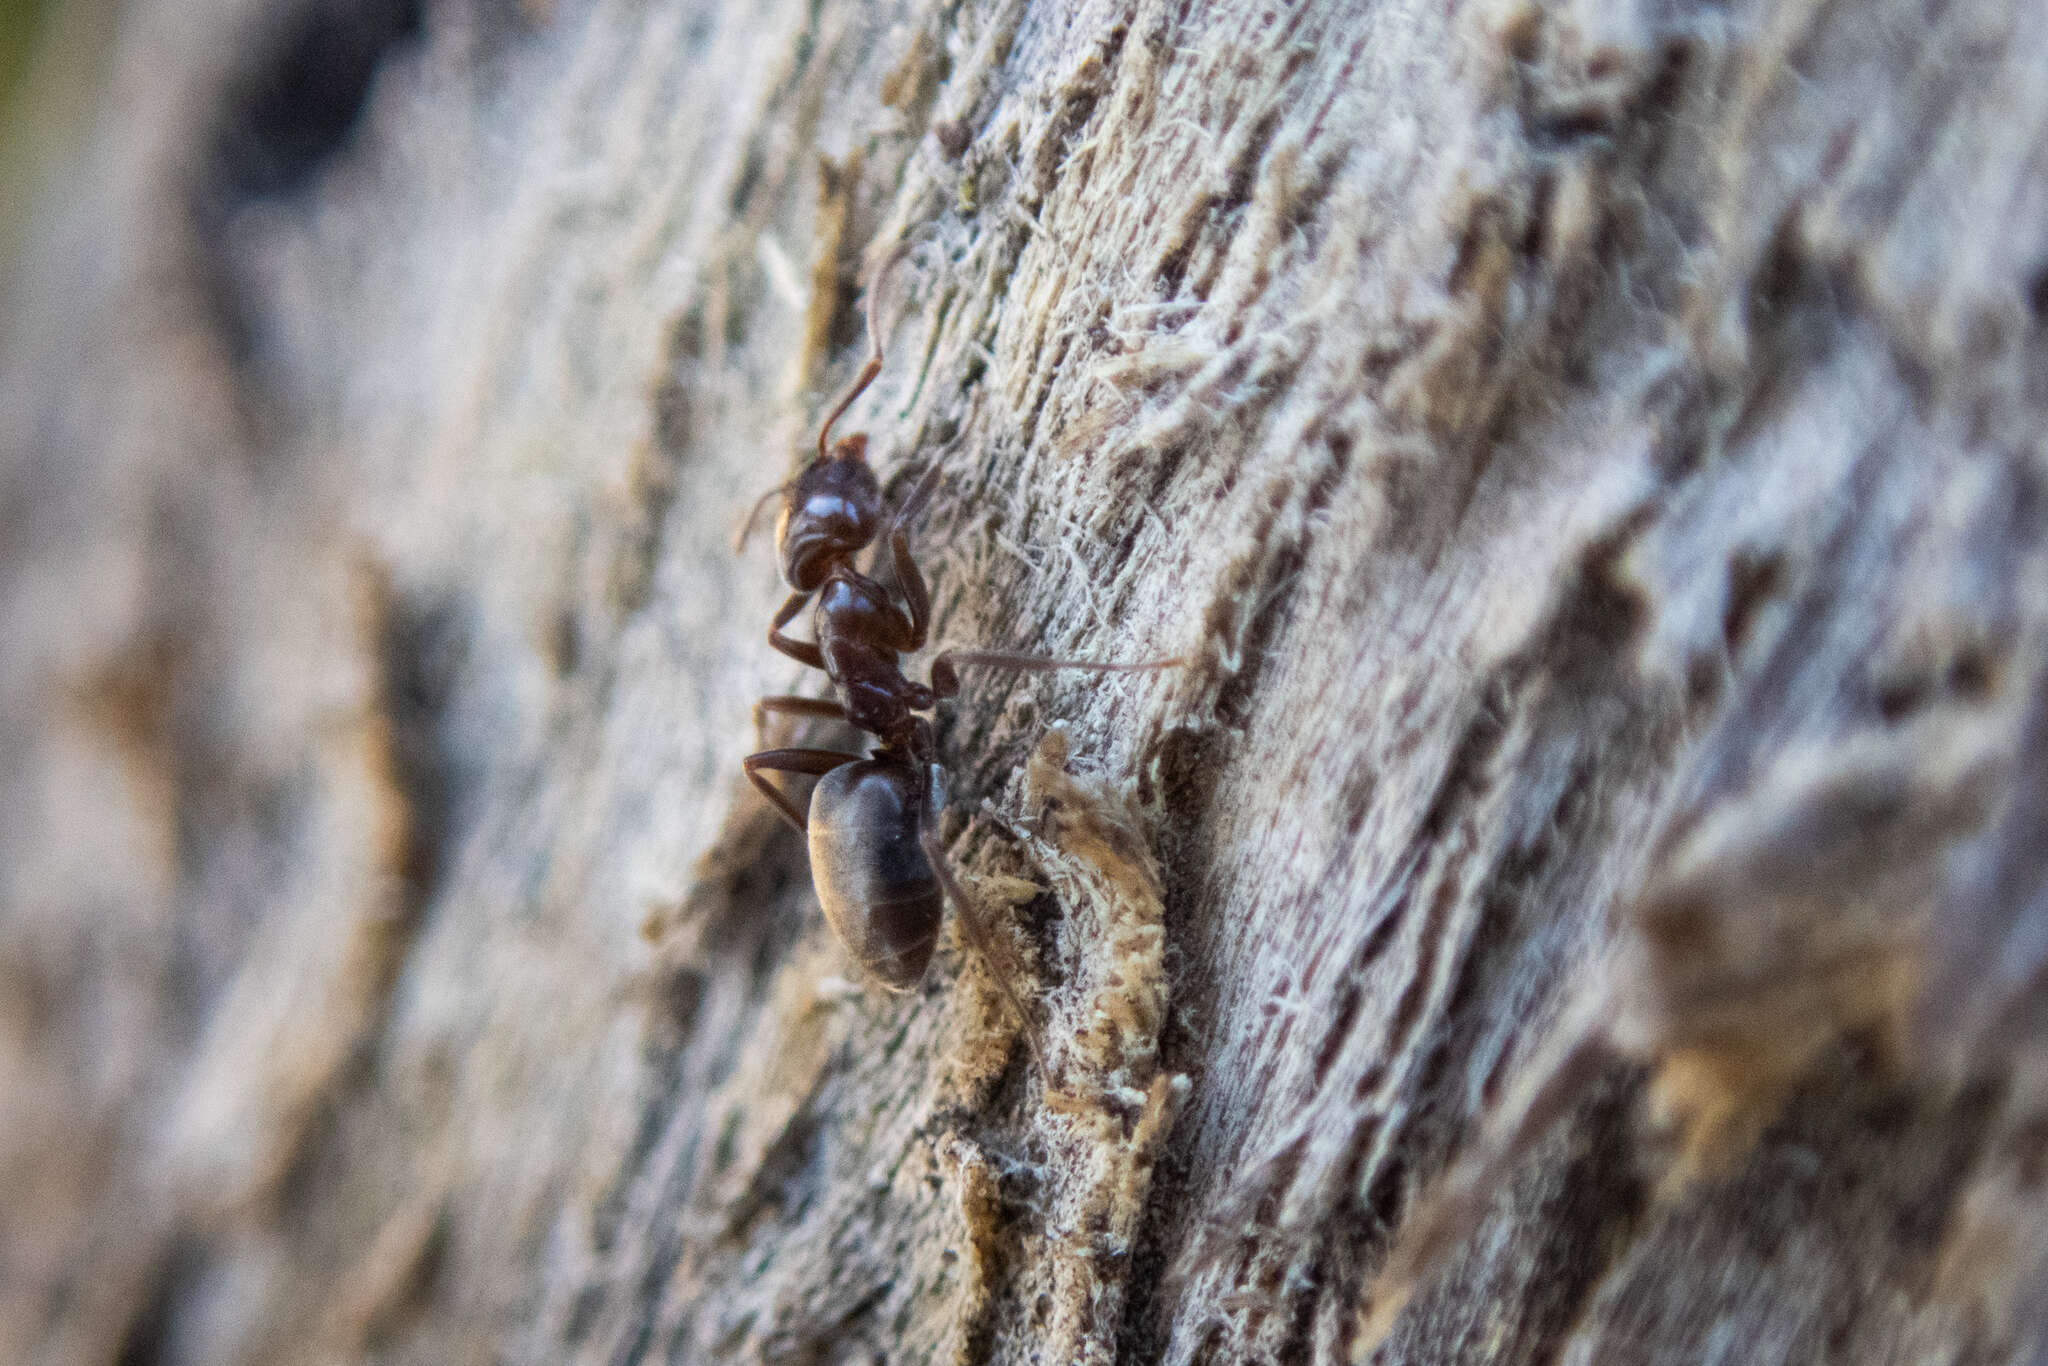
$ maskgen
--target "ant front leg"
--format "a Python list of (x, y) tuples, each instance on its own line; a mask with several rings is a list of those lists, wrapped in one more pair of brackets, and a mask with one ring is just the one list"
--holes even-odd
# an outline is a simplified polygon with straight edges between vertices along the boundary
[(910, 653), (922, 649), (927, 641), (930, 618), (930, 602), (929, 591), (921, 572), (911, 557), (905, 531), (899, 525), (891, 530), (889, 545), (897, 584), (908, 604), (907, 633), (900, 648), (903, 653)]
[(743, 768), (750, 782), (775, 805), (778, 810), (799, 833), (807, 833), (807, 818), (788, 797), (764, 776), (763, 770), (820, 776), (858, 760), (859, 756), (832, 751), (802, 748), (783, 748), (763, 751), (747, 756), (743, 761)]
[(923, 507), (936, 485), (940, 467), (934, 463), (919, 479), (891, 519), (886, 538), (896, 583), (907, 604), (907, 614), (899, 618), (898, 624), (902, 629), (895, 644), (900, 652), (909, 653), (922, 649), (927, 641), (930, 616), (930, 597), (926, 581), (911, 555), (908, 540), (907, 524)]
[(783, 634), (782, 629), (799, 613), (812, 595), (808, 593), (793, 593), (785, 602), (771, 622), (766, 638), (771, 647), (809, 667), (824, 670), (825, 666), (822, 654), (817, 644), (793, 639)]

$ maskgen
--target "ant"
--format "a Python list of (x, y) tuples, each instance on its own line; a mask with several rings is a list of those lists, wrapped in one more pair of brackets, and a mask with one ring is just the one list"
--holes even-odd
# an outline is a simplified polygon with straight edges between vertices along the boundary
[[(739, 532), (739, 549), (762, 505), (782, 495), (775, 537), (782, 576), (792, 592), (770, 623), (766, 639), (774, 649), (829, 676), (835, 698), (769, 695), (753, 707), (758, 733), (768, 712), (842, 720), (876, 739), (868, 756), (811, 748), (771, 748), (743, 760), (746, 777), (807, 840), (815, 891), (829, 926), (866, 972), (891, 992), (907, 992), (922, 980), (935, 946), (946, 900), (950, 900), (973, 947), (991, 968), (1044, 1076), (1026, 1015), (974, 901), (950, 868), (935, 825), (944, 800), (944, 772), (926, 711), (958, 694), (960, 666), (1037, 670), (1137, 671), (1176, 666), (1179, 658), (1130, 664), (1053, 658), (1006, 651), (949, 649), (931, 659), (928, 685), (906, 678), (898, 657), (924, 648), (930, 623), (930, 592), (909, 548), (906, 525), (935, 486), (936, 464), (919, 481), (884, 527), (881, 485), (867, 459), (865, 433), (830, 442), (831, 428), (880, 373), (883, 350), (874, 320), (879, 279), (901, 252), (878, 269), (867, 297), (868, 360), (819, 429), (816, 456), (788, 483), (764, 497)], [(900, 599), (856, 565), (856, 557), (879, 539), (885, 547)], [(766, 776), (768, 771), (817, 776), (806, 812)], [(814, 641), (795, 640), (783, 632), (815, 595)]]

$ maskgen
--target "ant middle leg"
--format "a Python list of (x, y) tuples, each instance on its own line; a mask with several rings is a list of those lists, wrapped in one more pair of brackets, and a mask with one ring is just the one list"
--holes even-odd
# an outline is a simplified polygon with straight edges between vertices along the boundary
[(1014, 651), (957, 649), (944, 651), (932, 659), (930, 669), (932, 691), (941, 699), (956, 696), (959, 687), (958, 666), (989, 667), (1022, 671), (1043, 672), (1070, 669), (1098, 672), (1141, 672), (1181, 666), (1187, 661), (1180, 657), (1134, 662), (1119, 662), (1049, 657)]
[(858, 761), (859, 755), (805, 748), (781, 748), (760, 751), (743, 759), (743, 768), (750, 782), (773, 803), (783, 817), (801, 834), (808, 830), (806, 815), (778, 788), (764, 776), (763, 770), (814, 776), (821, 776), (847, 764)]

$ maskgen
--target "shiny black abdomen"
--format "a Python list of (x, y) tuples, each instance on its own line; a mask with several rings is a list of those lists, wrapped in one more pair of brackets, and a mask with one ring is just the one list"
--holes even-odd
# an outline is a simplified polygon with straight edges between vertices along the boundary
[(811, 798), (807, 835), (815, 885), (826, 920), (871, 976), (892, 990), (908, 990), (922, 980), (934, 948), (943, 912), (943, 893), (919, 839), (919, 820), (925, 797), (920, 771), (899, 757), (860, 760), (833, 770), (818, 781)]

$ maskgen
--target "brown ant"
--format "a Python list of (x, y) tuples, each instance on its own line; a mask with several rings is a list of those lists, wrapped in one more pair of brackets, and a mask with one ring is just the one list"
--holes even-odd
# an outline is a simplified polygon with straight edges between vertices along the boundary
[[(919, 481), (884, 528), (881, 486), (866, 458), (867, 437), (857, 433), (830, 444), (830, 429), (880, 372), (883, 354), (874, 316), (880, 270), (868, 293), (869, 359), (819, 429), (816, 457), (784, 488), (775, 537), (782, 576), (792, 591), (769, 625), (770, 646), (831, 678), (834, 699), (775, 694), (754, 704), (757, 731), (768, 712), (842, 720), (876, 738), (868, 756), (809, 748), (772, 748), (752, 754), (743, 763), (746, 776), (807, 839), (816, 894), (829, 925), (865, 971), (890, 991), (908, 991), (922, 979), (933, 951), (946, 899), (954, 902), (965, 934), (991, 968), (1030, 1045), (1029, 1021), (974, 902), (951, 870), (935, 829), (945, 782), (930, 721), (919, 714), (956, 695), (960, 665), (1037, 670), (1133, 671), (1175, 666), (1177, 659), (1128, 664), (1049, 658), (1007, 651), (947, 650), (931, 660), (929, 685), (905, 677), (898, 657), (925, 647), (930, 621), (930, 593), (909, 548), (905, 525), (933, 487), (936, 465)], [(881, 538), (902, 600), (856, 566), (855, 557)], [(768, 771), (818, 776), (806, 813), (765, 776)], [(814, 641), (795, 640), (782, 632), (815, 595)]]

